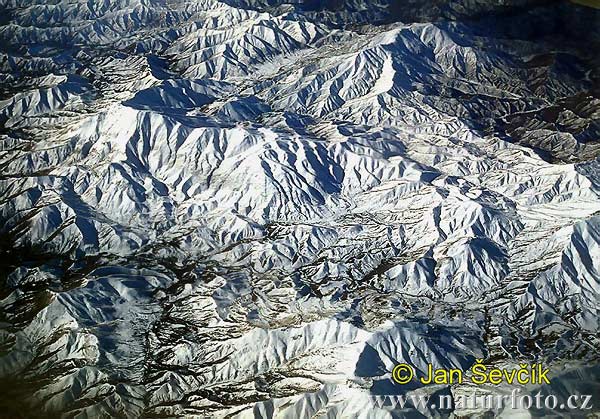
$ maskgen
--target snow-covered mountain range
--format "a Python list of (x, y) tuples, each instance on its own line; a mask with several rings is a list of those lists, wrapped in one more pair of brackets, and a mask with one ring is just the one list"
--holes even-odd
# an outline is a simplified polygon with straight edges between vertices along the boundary
[[(385, 397), (446, 391), (455, 396), (466, 389), (461, 386), (400, 386), (392, 381), (393, 365), (406, 361), (423, 372), (428, 364), (467, 370), (478, 359), (498, 368), (540, 361), (552, 368), (551, 390), (560, 397), (572, 393), (599, 394), (600, 197), (600, 10), (563, 1), (397, 1), (137, 0), (0, 0), (0, 405), (9, 417), (439, 417), (468, 415), (473, 412), (443, 412), (431, 406), (400, 408)], [(493, 411), (509, 418), (514, 412)], [(501, 386), (487, 391), (511, 391)]]

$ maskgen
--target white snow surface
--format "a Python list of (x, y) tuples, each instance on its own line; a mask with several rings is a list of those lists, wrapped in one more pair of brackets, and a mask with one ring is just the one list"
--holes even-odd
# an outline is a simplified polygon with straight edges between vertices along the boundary
[[(390, 373), (396, 363), (407, 362), (424, 372), (427, 364), (467, 370), (480, 357), (488, 364), (544, 361), (561, 377), (588, 363), (597, 364), (598, 303), (600, 295), (600, 159), (554, 161), (527, 145), (476, 124), (539, 111), (586, 90), (586, 82), (549, 67), (543, 87), (535, 83), (542, 69), (524, 65), (497, 39), (482, 41), (462, 23), (395, 23), (383, 26), (331, 27), (294, 9), (253, 10), (215, 0), (161, 2), (153, 0), (27, 2), (0, 0), (12, 13), (0, 36), (15, 48), (3, 48), (0, 65), (5, 92), (0, 101), (0, 215), (3, 252), (11, 258), (2, 268), (0, 352), (0, 380), (24, 411), (76, 418), (117, 417), (403, 417), (440, 416), (434, 408), (400, 408), (384, 398), (457, 389), (394, 385)], [(586, 119), (600, 119), (600, 102), (588, 99)], [(552, 130), (543, 138), (561, 150)], [(590, 382), (598, 378), (588, 371), (579, 375)], [(521, 49), (530, 53), (537, 46), (524, 44)]]

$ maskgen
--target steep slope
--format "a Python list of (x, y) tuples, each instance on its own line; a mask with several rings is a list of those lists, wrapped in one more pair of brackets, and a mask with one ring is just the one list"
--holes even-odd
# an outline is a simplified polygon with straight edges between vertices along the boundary
[[(1, 27), (0, 176), (0, 322), (0, 406), (10, 415), (99, 416), (354, 416), (361, 417), (435, 416), (444, 413), (431, 406), (400, 407), (397, 396), (439, 392), (456, 396), (464, 387), (396, 386), (390, 374), (395, 364), (407, 361), (423, 372), (427, 364), (466, 369), (482, 357), (491, 365), (513, 365), (534, 360), (551, 365), (554, 388), (571, 388), (573, 374), (592, 384), (594, 371), (580, 372), (581, 365), (597, 365), (599, 272), (598, 264), (600, 197), (598, 139), (600, 111), (594, 58), (577, 46), (545, 38), (529, 40), (528, 28), (483, 31), (491, 10), (481, 2), (437, 3), (430, 10), (411, 3), (399, 15), (414, 17), (398, 23), (388, 5), (354, 1), (344, 7), (220, 1), (123, 1), (111, 2), (2, 2), (8, 17)], [(558, 10), (577, 8), (576, 16), (598, 13), (572, 5), (534, 7), (526, 1), (506, 15), (492, 7), (494, 19), (548, 19)]]

